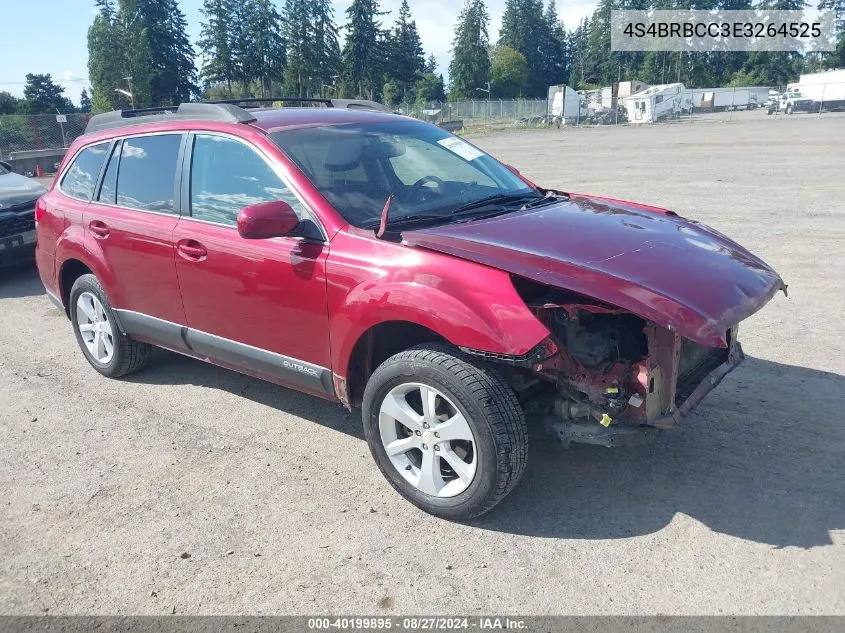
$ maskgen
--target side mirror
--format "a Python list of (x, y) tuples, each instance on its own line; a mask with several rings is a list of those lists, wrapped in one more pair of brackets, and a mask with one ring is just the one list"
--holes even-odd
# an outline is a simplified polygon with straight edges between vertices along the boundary
[(0, 161), (0, 166), (10, 172), (14, 171), (11, 165), (11, 164), (4, 161)]
[(299, 219), (291, 206), (287, 202), (276, 200), (247, 206), (240, 211), (237, 218), (237, 226), (240, 236), (246, 239), (263, 239), (288, 235), (299, 225)]

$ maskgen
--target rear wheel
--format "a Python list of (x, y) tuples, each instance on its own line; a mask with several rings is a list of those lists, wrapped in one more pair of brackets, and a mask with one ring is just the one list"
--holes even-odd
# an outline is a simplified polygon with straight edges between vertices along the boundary
[(409, 349), (390, 358), (377, 368), (368, 382), (364, 395), (363, 412), (365, 434), (372, 454), (383, 474), (400, 494), (425, 511), (441, 517), (456, 520), (468, 519), (488, 512), (513, 490), (524, 472), (527, 454), (527, 432), (523, 413), (514, 393), (494, 370), (471, 361), (453, 347), (439, 344), (426, 344)]
[(107, 298), (97, 278), (90, 273), (79, 277), (72, 286), (69, 298), (69, 311), (76, 339), (83, 353), (91, 366), (103, 375), (114, 378), (126, 375), (139, 370), (146, 364), (151, 345), (134, 341), (120, 331)]

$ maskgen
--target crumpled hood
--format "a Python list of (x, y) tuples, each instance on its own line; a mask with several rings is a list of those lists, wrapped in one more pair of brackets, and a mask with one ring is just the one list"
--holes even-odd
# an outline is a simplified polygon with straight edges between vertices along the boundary
[(46, 189), (36, 181), (16, 173), (2, 173), (0, 176), (0, 212), (22, 204), (33, 202), (42, 195), (46, 193)]
[(760, 259), (715, 230), (665, 210), (627, 202), (572, 194), (569, 199), (545, 206), (486, 219), (403, 232), (404, 242), (481, 263), (543, 284), (575, 292), (627, 310), (701, 344), (711, 346), (726, 346), (729, 329), (761, 308), (780, 289), (787, 289), (778, 274)]

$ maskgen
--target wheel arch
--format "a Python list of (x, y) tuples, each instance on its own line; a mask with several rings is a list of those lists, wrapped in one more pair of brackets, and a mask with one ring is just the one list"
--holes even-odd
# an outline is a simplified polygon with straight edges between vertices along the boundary
[(391, 320), (378, 323), (369, 327), (357, 338), (345, 367), (346, 371), (342, 385), (335, 385), (338, 395), (344, 404), (349, 407), (359, 405), (369, 378), (377, 367), (389, 357), (422, 343), (431, 342), (448, 342), (444, 336), (421, 324), (404, 320)]
[(64, 307), (65, 312), (69, 317), (70, 303), (70, 292), (73, 285), (78, 278), (86, 274), (94, 274), (89, 266), (79, 259), (71, 257), (63, 262), (60, 267), (58, 275), (60, 298)]
[[(356, 404), (356, 396), (363, 392), (362, 375), (364, 383), (377, 364), (372, 362), (373, 356), (378, 360), (425, 342), (440, 341), (459, 347), (501, 354), (521, 355), (529, 351), (550, 334), (546, 328), (527, 307), (515, 289), (508, 274), (494, 269), (478, 267), (479, 275), (470, 283), (429, 276), (424, 284), (415, 279), (380, 279), (378, 283), (364, 283), (355, 287), (331, 313), (332, 368), (336, 395), (347, 408)], [(390, 342), (380, 346), (375, 342), (385, 338)], [(364, 372), (358, 371), (362, 365), (362, 358), (371, 360), (363, 362)], [(384, 349), (392, 352), (383, 357)]]

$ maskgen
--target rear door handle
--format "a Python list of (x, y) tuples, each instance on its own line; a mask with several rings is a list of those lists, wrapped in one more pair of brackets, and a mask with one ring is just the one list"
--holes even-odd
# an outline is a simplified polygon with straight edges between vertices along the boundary
[(200, 243), (194, 240), (187, 239), (185, 240), (180, 240), (177, 244), (177, 252), (186, 259), (193, 261), (203, 261), (207, 255), (207, 249)]
[(105, 238), (109, 236), (110, 230), (108, 226), (101, 221), (95, 220), (89, 223), (89, 229), (94, 236), (100, 238)]

